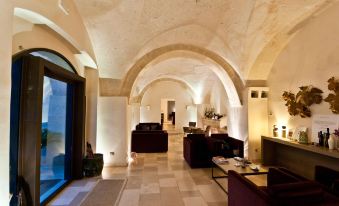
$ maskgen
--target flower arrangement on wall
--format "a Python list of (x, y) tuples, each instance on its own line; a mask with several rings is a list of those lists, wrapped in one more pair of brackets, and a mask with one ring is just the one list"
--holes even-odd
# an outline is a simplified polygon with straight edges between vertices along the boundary
[(319, 89), (310, 85), (311, 86), (303, 86), (299, 87), (300, 91), (296, 95), (290, 92), (284, 91), (283, 95), (282, 96), (284, 100), (288, 109), (289, 114), (293, 116), (299, 115), (303, 118), (307, 117), (311, 117), (311, 113), (310, 106), (314, 104), (319, 104), (323, 101), (322, 95), (323, 91)]
[(324, 101), (329, 103), (331, 111), (335, 114), (339, 114), (339, 80), (337, 80), (333, 77), (328, 80), (328, 88), (331, 92), (332, 91), (324, 100)]

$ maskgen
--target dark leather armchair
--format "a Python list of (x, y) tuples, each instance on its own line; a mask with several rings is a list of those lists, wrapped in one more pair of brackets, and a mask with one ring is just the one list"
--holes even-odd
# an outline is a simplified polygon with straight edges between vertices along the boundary
[(210, 167), (211, 163), (210, 161), (211, 157), (208, 150), (207, 143), (207, 139), (206, 139), (204, 134), (188, 134), (187, 137), (184, 137), (183, 144), (183, 152), (184, 158), (189, 165), (193, 168), (197, 168)]
[(212, 166), (212, 157), (215, 156), (233, 157), (236, 156), (233, 151), (237, 150), (239, 154), (237, 156), (243, 157), (243, 142), (228, 136), (227, 134), (223, 134), (215, 135), (211, 137), (205, 137), (205, 134), (188, 134), (186, 138), (184, 136), (183, 147), (184, 158), (189, 165), (193, 168), (199, 168), (208, 167)]

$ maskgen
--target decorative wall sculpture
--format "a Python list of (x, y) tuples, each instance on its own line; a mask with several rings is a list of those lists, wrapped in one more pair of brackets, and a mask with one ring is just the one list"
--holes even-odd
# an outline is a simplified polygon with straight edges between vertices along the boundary
[(328, 89), (333, 92), (329, 94), (324, 100), (330, 104), (330, 108), (333, 113), (335, 114), (339, 114), (339, 80), (337, 80), (333, 77), (328, 80)]
[(283, 95), (282, 96), (286, 104), (284, 104), (288, 107), (288, 111), (290, 115), (294, 116), (299, 115), (303, 118), (307, 117), (311, 117), (310, 105), (315, 104), (319, 104), (323, 101), (322, 95), (323, 91), (319, 89), (310, 85), (311, 86), (303, 86), (299, 87), (300, 91), (296, 95), (290, 92), (284, 91)]

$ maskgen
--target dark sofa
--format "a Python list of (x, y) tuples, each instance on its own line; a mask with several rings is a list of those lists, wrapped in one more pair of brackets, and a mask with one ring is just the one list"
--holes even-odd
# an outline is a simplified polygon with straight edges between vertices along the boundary
[(167, 131), (162, 130), (162, 127), (160, 123), (138, 123), (140, 124), (136, 125), (136, 130), (132, 130), (131, 141), (131, 150), (132, 152), (143, 153), (150, 153), (167, 152), (168, 150), (168, 135)]
[(228, 202), (229, 206), (266, 206), (270, 205), (285, 206), (302, 206), (325, 205), (329, 206), (339, 205), (339, 199), (333, 195), (327, 192), (323, 189), (322, 185), (314, 181), (308, 180), (284, 169), (280, 168), (270, 168), (267, 177), (267, 187), (259, 186), (256, 185), (244, 176), (232, 170), (228, 172)]
[[(183, 152), (184, 158), (191, 168), (203, 168), (212, 166), (212, 156), (218, 156), (231, 157), (238, 156), (243, 157), (243, 141), (235, 139), (230, 137), (226, 134), (215, 134), (210, 137), (205, 137), (205, 134), (188, 134), (187, 137), (184, 137), (183, 144)], [(234, 150), (238, 151), (237, 155), (234, 154)]]

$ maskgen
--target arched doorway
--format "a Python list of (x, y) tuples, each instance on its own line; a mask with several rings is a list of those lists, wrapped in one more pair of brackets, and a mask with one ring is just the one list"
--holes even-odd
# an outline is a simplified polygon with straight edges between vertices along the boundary
[(68, 183), (73, 179), (77, 179), (82, 177), (82, 166), (84, 126), (85, 109), (84, 104), (84, 87), (85, 79), (79, 76), (74, 68), (66, 58), (60, 54), (54, 51), (46, 49), (31, 49), (18, 54), (13, 57), (12, 70), (11, 115), (10, 144), (10, 191), (13, 195), (11, 205), (15, 205), (24, 194), (28, 205), (44, 205), (59, 191)]

